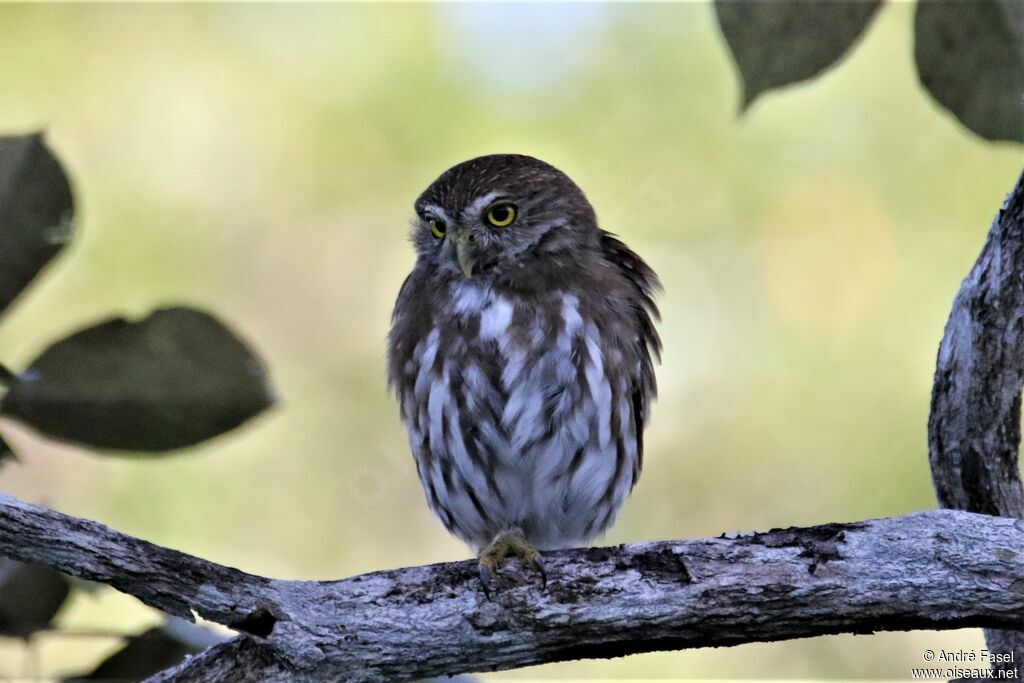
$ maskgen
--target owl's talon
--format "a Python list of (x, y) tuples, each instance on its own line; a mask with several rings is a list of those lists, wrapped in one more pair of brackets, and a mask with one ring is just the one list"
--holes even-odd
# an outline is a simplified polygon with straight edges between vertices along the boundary
[(493, 588), (493, 570), (482, 559), (478, 565), (478, 572), (480, 584), (486, 598), (490, 601)]
[(542, 589), (547, 589), (547, 573), (545, 565), (542, 561), (538, 552), (538, 554), (532, 559), (532, 567), (540, 574), (542, 585)]
[(493, 587), (493, 578), (501, 564), (507, 557), (512, 556), (520, 558), (526, 566), (536, 571), (541, 575), (542, 587), (547, 588), (547, 573), (538, 551), (527, 542), (521, 531), (517, 529), (511, 529), (498, 535), (489, 546), (480, 552), (479, 559), (479, 571), (481, 583), (488, 598)]

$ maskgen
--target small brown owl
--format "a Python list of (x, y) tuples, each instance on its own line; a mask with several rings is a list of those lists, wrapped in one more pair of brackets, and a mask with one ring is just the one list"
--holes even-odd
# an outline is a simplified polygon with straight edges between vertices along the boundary
[(659, 316), (651, 295), (661, 286), (654, 272), (616, 237), (598, 227), (595, 212), (582, 191), (563, 172), (533, 157), (507, 154), (477, 157), (446, 170), (417, 200), (411, 237), (418, 257), (397, 298), (389, 340), (389, 382), (395, 390), (428, 504), (449, 530), (479, 553), (481, 579), (486, 591), (502, 559), (514, 554), (544, 574), (538, 551), (585, 544), (608, 528), (640, 475), (643, 450), (642, 433), (656, 388), (652, 357), (660, 354), (660, 342), (653, 323)]

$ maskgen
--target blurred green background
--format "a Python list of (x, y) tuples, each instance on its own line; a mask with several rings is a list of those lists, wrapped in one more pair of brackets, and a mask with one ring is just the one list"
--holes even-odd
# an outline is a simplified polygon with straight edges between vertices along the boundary
[[(413, 257), (405, 238), (413, 199), (441, 171), (464, 158), (495, 152), (531, 153), (565, 170), (588, 192), (604, 227), (618, 233), (653, 265), (664, 281), (660, 394), (648, 432), (645, 474), (604, 543), (616, 543), (895, 515), (935, 507), (927, 463), (925, 429), (935, 352), (951, 302), (1024, 158), (1018, 145), (986, 143), (965, 130), (921, 90), (912, 67), (912, 4), (888, 3), (848, 59), (815, 81), (766, 96), (738, 120), (738, 82), (709, 4), (521, 5), (0, 5), (0, 132), (17, 133), (45, 126), (77, 189), (80, 232), (71, 246), (1, 322), (0, 361), (21, 368), (46, 343), (109, 314), (138, 315), (175, 301), (213, 310), (259, 349), (271, 367), (284, 403), (267, 416), (193, 451), (161, 458), (105, 457), (48, 441), (7, 422), (1, 427), (25, 462), (0, 471), (1, 490), (250, 572), (288, 578), (328, 579), (384, 568), (466, 558), (469, 552), (429, 514), (384, 375), (384, 347), (391, 306)], [(926, 648), (981, 648), (979, 631), (838, 637), (544, 666), (482, 679), (628, 677), (906, 677)], [(136, 630), (159, 616), (111, 590), (76, 599), (60, 620), (69, 627)], [(116, 640), (45, 636), (37, 650), (45, 676), (81, 669), (119, 646)], [(23, 673), (26, 655), (19, 642), (0, 642), (0, 677)]]

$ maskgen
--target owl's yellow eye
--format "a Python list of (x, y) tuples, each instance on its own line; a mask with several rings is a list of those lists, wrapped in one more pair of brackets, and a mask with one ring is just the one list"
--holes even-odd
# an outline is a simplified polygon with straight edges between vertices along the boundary
[(441, 239), (445, 236), (445, 223), (435, 218), (430, 218), (428, 223), (432, 233), (436, 238)]
[(492, 206), (487, 210), (486, 217), (489, 224), (495, 227), (506, 227), (513, 223), (516, 217), (516, 208), (513, 204), (505, 203), (499, 203)]

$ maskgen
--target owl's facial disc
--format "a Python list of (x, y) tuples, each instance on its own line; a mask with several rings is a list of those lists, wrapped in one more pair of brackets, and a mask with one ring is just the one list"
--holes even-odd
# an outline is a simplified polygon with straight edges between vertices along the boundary
[(413, 226), (412, 239), (420, 259), (435, 272), (447, 278), (500, 279), (509, 273), (542, 261), (539, 257), (557, 252), (569, 252), (583, 244), (594, 246), (600, 235), (593, 210), (581, 191), (567, 176), (548, 164), (523, 155), (488, 155), (463, 162), (444, 172), (417, 198), (414, 205), (418, 217)]

